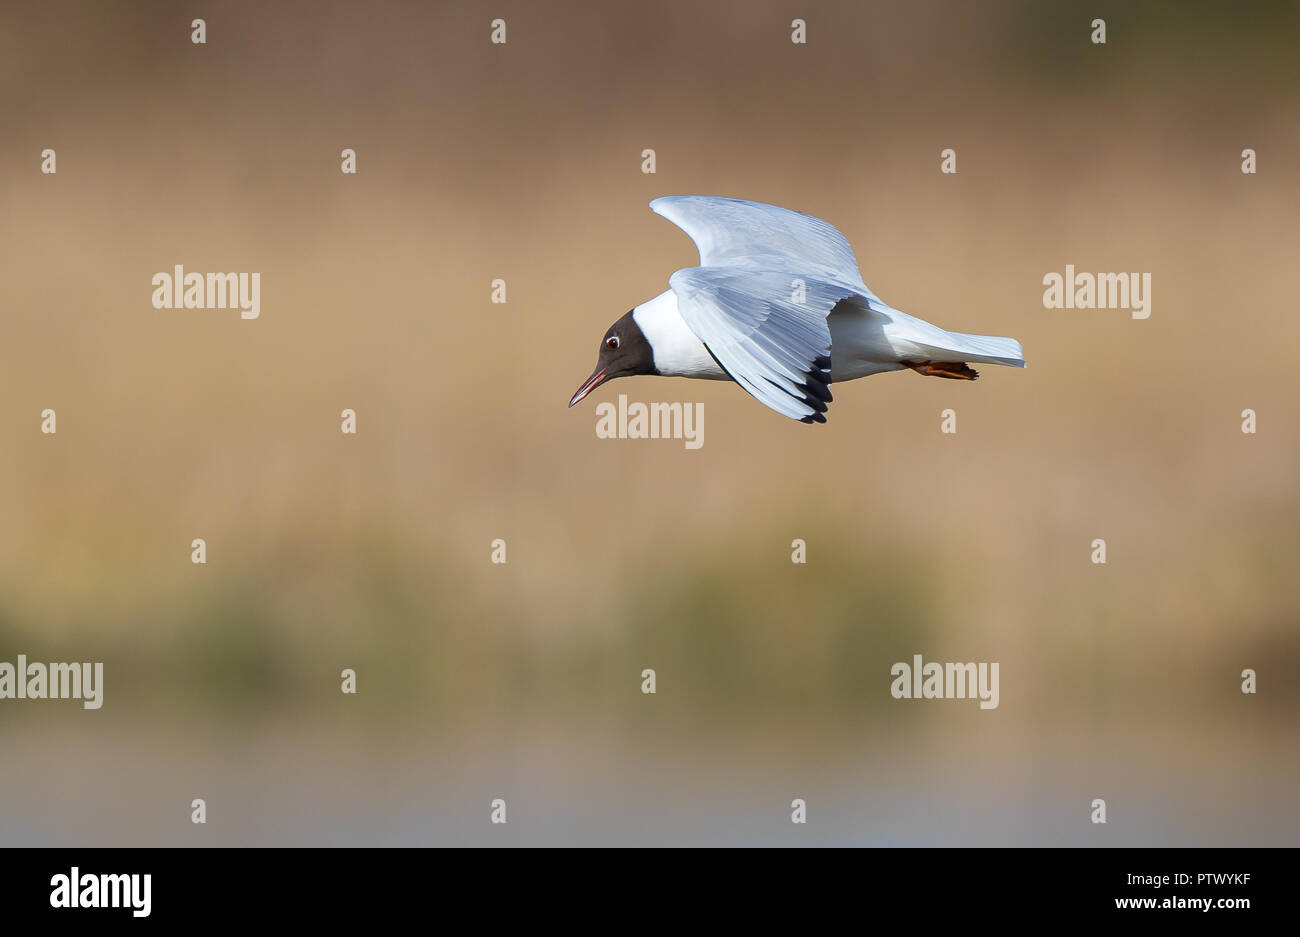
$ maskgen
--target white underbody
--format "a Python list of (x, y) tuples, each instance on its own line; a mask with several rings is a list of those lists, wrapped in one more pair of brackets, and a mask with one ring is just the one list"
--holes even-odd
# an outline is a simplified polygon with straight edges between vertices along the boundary
[[(948, 351), (935, 347), (936, 326), (888, 307), (880, 306), (888, 313), (870, 310), (865, 302), (839, 304), (826, 319), (831, 337), (831, 379), (836, 383), (906, 368), (908, 363), (981, 361), (981, 356), (959, 351)], [(717, 380), (730, 379), (681, 317), (675, 293), (670, 290), (635, 308), (633, 317), (652, 346), (656, 367), (662, 375)]]

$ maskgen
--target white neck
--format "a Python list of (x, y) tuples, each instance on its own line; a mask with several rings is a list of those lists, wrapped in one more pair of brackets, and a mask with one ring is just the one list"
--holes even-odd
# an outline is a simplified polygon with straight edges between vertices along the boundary
[(679, 313), (676, 294), (669, 290), (651, 300), (636, 307), (633, 311), (633, 318), (651, 346), (656, 369), (663, 375), (710, 379), (727, 379), (726, 375), (716, 363), (703, 344), (688, 327)]

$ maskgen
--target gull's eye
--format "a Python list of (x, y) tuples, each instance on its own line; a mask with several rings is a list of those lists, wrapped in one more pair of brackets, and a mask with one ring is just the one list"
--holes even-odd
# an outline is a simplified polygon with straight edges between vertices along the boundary
[(618, 336), (610, 336), (605, 343), (607, 348), (611, 350), (615, 350), (619, 347), (620, 341)]

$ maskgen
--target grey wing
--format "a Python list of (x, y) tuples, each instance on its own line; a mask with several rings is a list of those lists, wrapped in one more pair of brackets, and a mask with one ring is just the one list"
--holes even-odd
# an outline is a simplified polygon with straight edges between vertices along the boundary
[(753, 397), (782, 415), (806, 422), (825, 422), (824, 414), (832, 398), (830, 390), (831, 338), (826, 317), (837, 301), (855, 294), (840, 284), (776, 271), (759, 271), (735, 267), (701, 267), (679, 270), (669, 278), (682, 318), (722, 368)]
[(701, 267), (742, 267), (755, 270), (793, 270), (849, 287), (869, 298), (876, 298), (863, 283), (854, 254), (847, 240), (835, 227), (813, 216), (758, 202), (709, 196), (669, 196), (650, 201), (651, 209), (675, 224), (688, 234), (698, 247)]

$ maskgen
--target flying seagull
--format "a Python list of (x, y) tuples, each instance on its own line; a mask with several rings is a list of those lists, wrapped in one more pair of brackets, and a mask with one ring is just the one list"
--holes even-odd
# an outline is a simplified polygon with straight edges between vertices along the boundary
[(784, 416), (807, 423), (823, 422), (831, 399), (830, 384), (906, 368), (933, 377), (973, 381), (978, 375), (969, 362), (1025, 367), (1021, 345), (1010, 338), (950, 332), (886, 305), (864, 283), (849, 243), (835, 227), (815, 217), (764, 203), (708, 196), (670, 196), (651, 201), (650, 208), (685, 231), (700, 251), (700, 266), (678, 270), (668, 278), (671, 289), (623, 314), (604, 334), (595, 370), (572, 397), (570, 408), (607, 380), (635, 375), (659, 375), (734, 381), (759, 401)]

